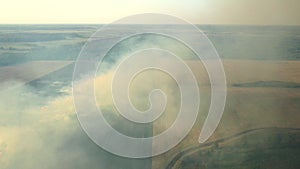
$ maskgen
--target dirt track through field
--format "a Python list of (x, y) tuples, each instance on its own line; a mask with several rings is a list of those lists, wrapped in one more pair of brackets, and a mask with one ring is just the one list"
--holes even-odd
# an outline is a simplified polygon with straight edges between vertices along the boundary
[(173, 158), (167, 166), (166, 169), (171, 169), (175, 167), (178, 161), (187, 155), (191, 153), (197, 152), (197, 151), (210, 146), (217, 144), (222, 143), (229, 140), (239, 137), (255, 132), (263, 130), (293, 130), (300, 131), (300, 128), (287, 128), (269, 127), (265, 127), (263, 128), (257, 128), (251, 129), (238, 133), (235, 134), (228, 137), (227, 137), (213, 141), (204, 144), (200, 144), (199, 146), (192, 147), (185, 150), (184, 150), (173, 157)]

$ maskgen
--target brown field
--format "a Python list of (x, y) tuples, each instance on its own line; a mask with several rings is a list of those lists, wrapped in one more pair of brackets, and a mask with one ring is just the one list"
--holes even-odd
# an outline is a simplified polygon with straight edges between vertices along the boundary
[(18, 82), (22, 84), (24, 84), (28, 82), (41, 77), (45, 75), (60, 69), (74, 62), (72, 61), (31, 61), (33, 62), (29, 62), (21, 64), (10, 66), (8, 66), (0, 67), (0, 83)]
[[(300, 84), (300, 61), (275, 61), (241, 60), (223, 60), (223, 64), (225, 70), (228, 89), (227, 94), (227, 99), (224, 113), (220, 123), (216, 131), (207, 142), (219, 139), (236, 133), (255, 128), (266, 127), (283, 127), (300, 128), (300, 87), (297, 85)], [(181, 151), (199, 144), (197, 141), (200, 133), (201, 128), (206, 117), (210, 101), (209, 81), (205, 70), (199, 61), (187, 61), (198, 81), (201, 94), (201, 106), (199, 112), (197, 121), (192, 130), (189, 134), (181, 143), (171, 150), (164, 154), (153, 158), (153, 168), (165, 168), (174, 156)], [(166, 113), (158, 121), (154, 123), (154, 135), (168, 128), (175, 118), (176, 113)], [(256, 82), (265, 82), (264, 86), (254, 86)], [(241, 84), (248, 84), (246, 83), (255, 83), (251, 86), (235, 86)], [(279, 86), (282, 84), (291, 84), (293, 85), (285, 85)], [(272, 85), (274, 81), (277, 85)], [(277, 82), (281, 82), (278, 86)]]

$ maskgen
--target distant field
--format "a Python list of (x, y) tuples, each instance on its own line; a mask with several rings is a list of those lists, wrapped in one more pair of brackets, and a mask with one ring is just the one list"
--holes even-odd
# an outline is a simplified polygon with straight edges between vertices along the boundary
[(33, 80), (37, 79), (50, 73), (60, 69), (74, 62), (70, 61), (32, 61), (34, 62), (29, 62), (22, 64), (12, 66), (8, 66), (0, 67), (0, 84), (13, 82), (17, 82), (20, 84), (24, 84)]
[[(48, 60), (75, 60), (85, 42), (96, 30), (103, 25), (0, 25), (0, 65), (5, 66), (23, 63), (27, 61)], [(222, 59), (246, 59), (269, 60), (300, 60), (300, 42), (299, 38), (300, 26), (247, 26), (209, 25), (197, 25), (208, 37), (216, 48), (219, 54)], [(139, 38), (138, 44), (150, 42), (152, 44), (153, 40), (145, 38)], [(103, 37), (114, 36), (116, 32), (102, 35)], [(125, 49), (136, 45), (128, 44)], [(129, 27), (125, 30), (136, 29), (136, 28)], [(120, 50), (120, 53), (126, 52), (126, 50)], [(154, 44), (161, 42), (156, 40)], [(180, 27), (179, 31), (184, 31)]]
[[(300, 83), (300, 61), (283, 61), (261, 60), (237, 60), (225, 59), (222, 60), (224, 67), (227, 82), (228, 86), (235, 84), (244, 83), (248, 83), (260, 81), (280, 81), (285, 82)], [(200, 61), (186, 61), (191, 68), (196, 76), (196, 77), (200, 84), (208, 84), (209, 80), (203, 65), (202, 65)]]

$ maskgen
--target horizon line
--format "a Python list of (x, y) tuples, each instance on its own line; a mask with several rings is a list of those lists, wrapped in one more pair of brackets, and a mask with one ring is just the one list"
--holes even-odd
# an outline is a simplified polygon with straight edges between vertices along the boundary
[[(105, 25), (114, 24), (112, 23), (0, 23), (0, 26), (5, 25)], [(227, 24), (207, 23), (192, 23), (190, 24), (197, 25), (211, 25), (228, 26), (300, 26), (300, 24), (241, 24), (231, 23)], [(169, 23), (166, 24), (162, 23), (120, 23), (114, 25), (187, 25), (185, 24), (179, 24), (173, 23), (175, 24)]]

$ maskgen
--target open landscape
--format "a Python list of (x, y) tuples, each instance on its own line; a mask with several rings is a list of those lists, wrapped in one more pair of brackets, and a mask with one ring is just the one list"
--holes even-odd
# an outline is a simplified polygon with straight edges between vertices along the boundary
[[(175, 119), (178, 111), (180, 95), (175, 81), (169, 76), (160, 72), (145, 72), (134, 79), (130, 92), (133, 104), (139, 109), (144, 110), (149, 107), (148, 96), (150, 90), (159, 86), (169, 97), (165, 112), (158, 120), (150, 124), (144, 125), (129, 122), (120, 117), (112, 102), (109, 83), (112, 77), (112, 70), (122, 56), (140, 48), (162, 46), (172, 50), (183, 58), (194, 74), (197, 80), (201, 97), (199, 113), (195, 125), (185, 139), (173, 149), (161, 155), (144, 159), (130, 159), (117, 156), (102, 149), (91, 140), (82, 129), (78, 121), (74, 107), (72, 92), (72, 79), (75, 61), (82, 47), (90, 35), (96, 31), (102, 25), (0, 25), (0, 165), (0, 169), (12, 169), (53, 168), (76, 169), (88, 168), (93, 169), (119, 169), (123, 168), (140, 169), (182, 168), (186, 169), (201, 168), (211, 169), (222, 168), (242, 168), (246, 169), (259, 168), (282, 168), (297, 169), (299, 165), (300, 151), (300, 40), (300, 26), (254, 26), (198, 25), (213, 43), (221, 58), (226, 76), (227, 86), (227, 98), (224, 114), (218, 127), (210, 139), (202, 144), (197, 142), (210, 105), (210, 83), (205, 69), (200, 61), (196, 59), (193, 53), (178, 43), (166, 38), (147, 35), (130, 39), (119, 44), (110, 52), (105, 60), (105, 71), (99, 74), (95, 79), (97, 89), (95, 95), (107, 121), (117, 130), (124, 134), (136, 137), (148, 137), (161, 133), (171, 125)], [(84, 81), (81, 88), (84, 90)], [(111, 33), (108, 37), (114, 37)]]

